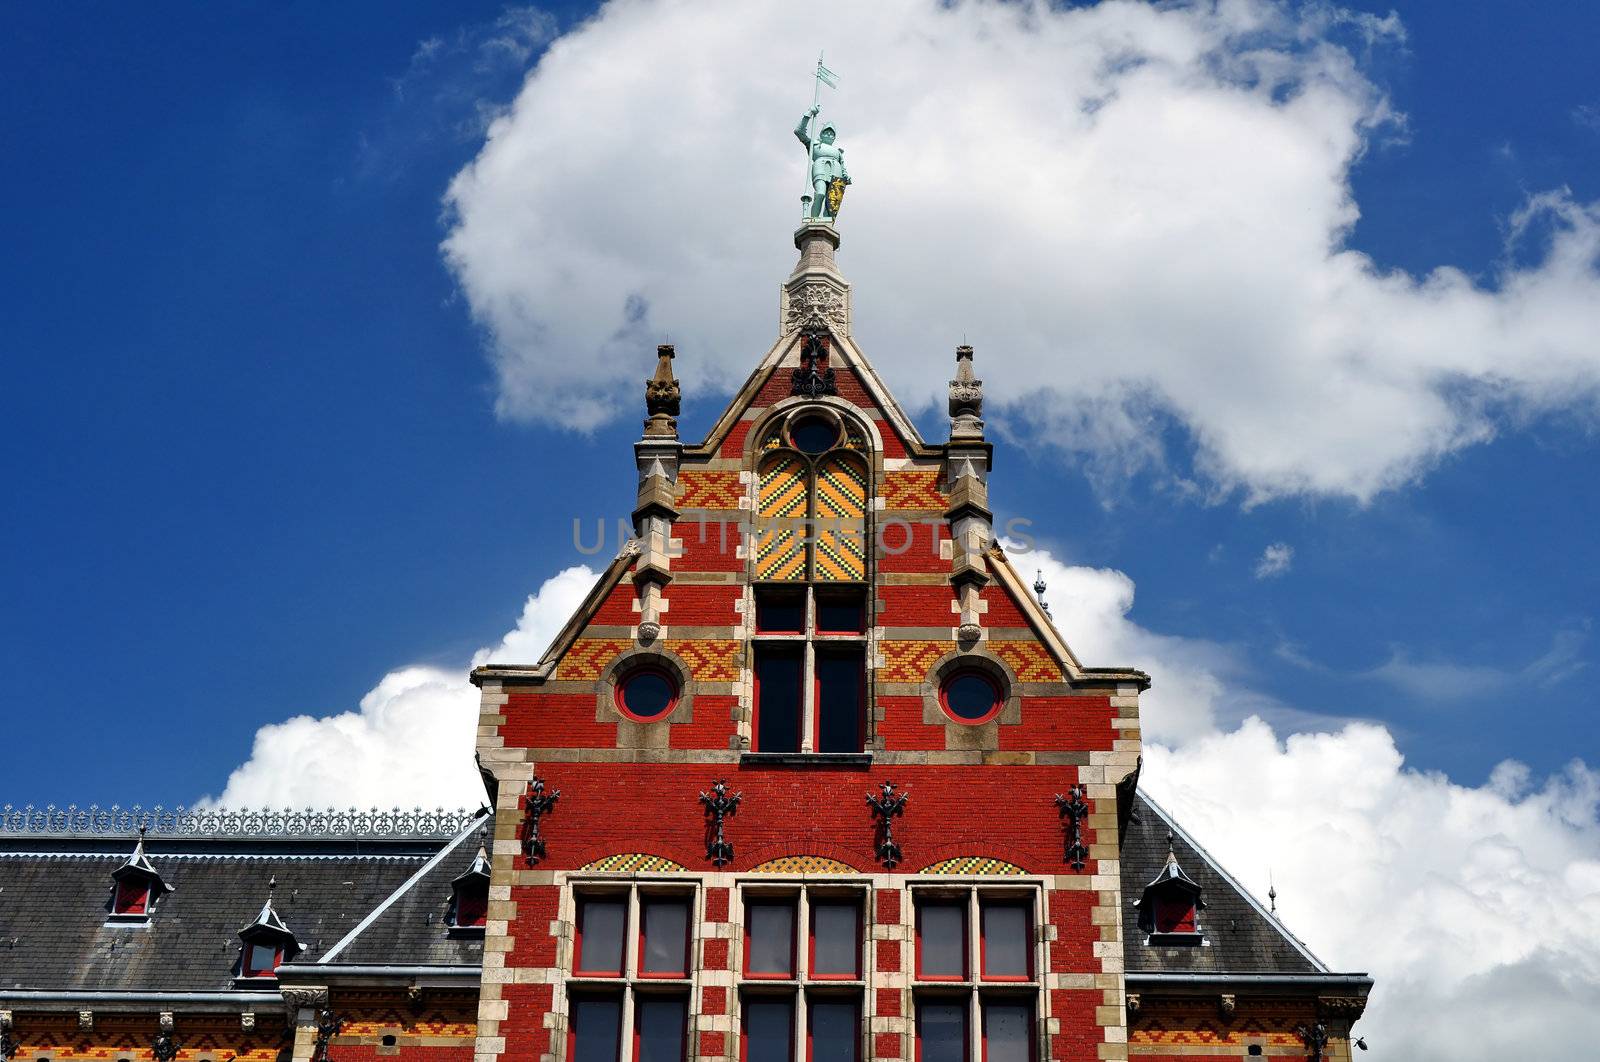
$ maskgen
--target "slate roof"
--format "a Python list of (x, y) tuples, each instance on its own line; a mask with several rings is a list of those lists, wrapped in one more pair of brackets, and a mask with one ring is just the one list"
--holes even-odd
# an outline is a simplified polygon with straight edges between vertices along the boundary
[[(1122, 851), (1122, 866), (1125, 970), (1129, 973), (1250, 974), (1328, 974), (1328, 969), (1268, 912), (1158, 806), (1141, 793), (1135, 796), (1134, 813), (1126, 828)], [(1172, 851), (1185, 874), (1201, 887), (1205, 906), (1198, 919), (1205, 945), (1149, 946), (1136, 924), (1134, 908), (1145, 885), (1163, 873), (1167, 861), (1169, 829), (1173, 836)]]
[[(479, 840), (479, 819), (449, 838), (150, 838), (145, 842), (149, 861), (175, 891), (164, 894), (147, 924), (110, 924), (111, 873), (127, 861), (128, 840), (106, 837), (44, 838), (0, 835), (0, 997), (8, 990), (226, 991), (259, 986), (235, 981), (240, 929), (250, 924), (266, 899), (268, 879), (278, 878), (272, 905), (305, 949), (292, 965), (477, 967), (482, 961), (482, 934), (451, 930), (445, 922), (453, 882), (472, 866)], [(1122, 850), (1125, 968), (1130, 974), (1334, 976), (1156, 804), (1137, 793)], [(1169, 828), (1178, 865), (1204, 890), (1200, 923), (1206, 946), (1150, 946), (1136, 926), (1134, 909), (1144, 886), (1164, 870)]]
[[(64, 838), (0, 837), (0, 994), (9, 989), (154, 992), (222, 991), (259, 986), (235, 980), (241, 929), (252, 923), (267, 897), (269, 878), (278, 879), (272, 905), (304, 949), (295, 963), (314, 963), (435, 860), (445, 845), (475, 835), (476, 823), (454, 839), (200, 838), (150, 837), (145, 845), (149, 860), (174, 890), (162, 896), (148, 922), (109, 924), (112, 872), (127, 861), (128, 841), (104, 837)], [(433, 889), (406, 902), (386, 948), (370, 950), (371, 961), (402, 965), (480, 961), (481, 942), (443, 941), (444, 902)], [(445, 884), (468, 863), (476, 846), (467, 846), (459, 867), (449, 866)], [(424, 905), (436, 905), (431, 927), (425, 923)]]

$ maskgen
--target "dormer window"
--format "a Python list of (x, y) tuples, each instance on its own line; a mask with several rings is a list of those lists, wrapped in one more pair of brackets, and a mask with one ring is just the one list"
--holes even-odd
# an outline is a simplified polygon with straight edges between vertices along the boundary
[(112, 922), (141, 924), (147, 922), (161, 896), (174, 889), (164, 881), (150, 861), (145, 850), (145, 827), (141, 826), (135, 848), (126, 861), (112, 873), (113, 887), (110, 914)]
[(148, 916), (151, 906), (151, 887), (149, 881), (133, 880), (124, 880), (116, 883), (112, 914), (120, 916)]
[(271, 942), (258, 942), (245, 944), (240, 976), (249, 978), (260, 977), (274, 977), (276, 968), (283, 962), (283, 948)]
[(1205, 943), (1196, 914), (1206, 906), (1202, 898), (1202, 887), (1188, 876), (1179, 865), (1175, 856), (1173, 835), (1169, 830), (1167, 859), (1160, 872), (1145, 888), (1136, 906), (1139, 926), (1147, 934), (1146, 943), (1154, 945), (1194, 946)]
[(450, 929), (463, 935), (481, 933), (486, 924), (491, 868), (485, 845), (481, 840), (476, 855), (466, 871), (452, 881), (452, 895), (446, 921)]
[(274, 907), (273, 898), (277, 883), (275, 877), (268, 882), (269, 895), (266, 902), (254, 921), (239, 932), (242, 944), (237, 966), (237, 978), (241, 981), (275, 978), (277, 969), (283, 962), (291, 960), (303, 950), (292, 932)]

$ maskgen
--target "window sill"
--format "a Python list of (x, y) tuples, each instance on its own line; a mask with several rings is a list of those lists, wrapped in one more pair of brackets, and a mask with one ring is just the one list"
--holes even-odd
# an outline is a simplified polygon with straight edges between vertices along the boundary
[(756, 752), (743, 752), (740, 758), (740, 766), (791, 766), (798, 767), (819, 766), (869, 768), (874, 760), (871, 752), (849, 753)]
[(1173, 947), (1198, 947), (1204, 944), (1203, 934), (1196, 932), (1176, 932), (1172, 933), (1150, 933), (1146, 939), (1146, 944), (1150, 946)]

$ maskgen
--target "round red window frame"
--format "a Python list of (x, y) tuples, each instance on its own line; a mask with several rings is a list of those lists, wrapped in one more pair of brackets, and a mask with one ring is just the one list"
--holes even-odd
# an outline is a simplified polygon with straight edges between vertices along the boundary
[[(1005, 706), (1005, 692), (1001, 683), (992, 674), (981, 668), (968, 666), (954, 669), (941, 679), (938, 694), (939, 705), (948, 718), (959, 724), (973, 726), (988, 722), (995, 718)], [(948, 698), (948, 690), (956, 680), (971, 677), (982, 680), (993, 693), (993, 707), (980, 717), (970, 718), (960, 715), (951, 708)]]
[[(629, 720), (641, 723), (653, 723), (662, 721), (675, 710), (682, 697), (680, 680), (667, 668), (652, 664), (634, 666), (618, 677), (614, 690), (614, 703), (619, 712)], [(659, 712), (650, 716), (642, 716), (629, 709), (625, 702), (624, 692), (628, 682), (647, 674), (657, 676), (666, 682), (671, 691), (667, 706)]]

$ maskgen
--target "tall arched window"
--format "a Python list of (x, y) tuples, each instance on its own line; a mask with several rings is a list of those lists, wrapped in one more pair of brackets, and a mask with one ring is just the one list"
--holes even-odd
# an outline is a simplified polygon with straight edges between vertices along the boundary
[(802, 407), (773, 426), (760, 440), (754, 571), (756, 616), (754, 656), (755, 690), (752, 749), (759, 753), (860, 753), (865, 741), (867, 586), (869, 476), (864, 432), (826, 407)]

